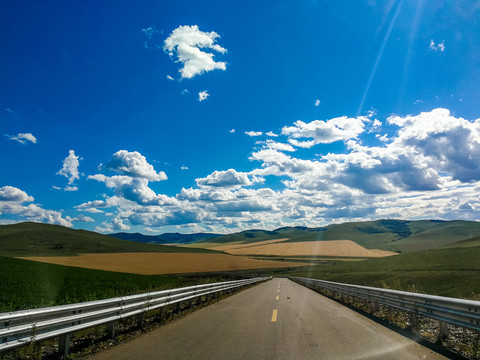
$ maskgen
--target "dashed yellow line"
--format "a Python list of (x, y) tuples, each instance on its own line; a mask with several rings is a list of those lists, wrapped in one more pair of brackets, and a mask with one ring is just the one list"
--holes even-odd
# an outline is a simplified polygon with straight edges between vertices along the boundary
[(277, 309), (274, 309), (272, 315), (271, 322), (276, 322), (277, 320)]
[(278, 293), (281, 291), (278, 289), (277, 292)]
[(277, 295), (275, 300), (279, 301), (277, 300), (279, 300), (279, 296)]

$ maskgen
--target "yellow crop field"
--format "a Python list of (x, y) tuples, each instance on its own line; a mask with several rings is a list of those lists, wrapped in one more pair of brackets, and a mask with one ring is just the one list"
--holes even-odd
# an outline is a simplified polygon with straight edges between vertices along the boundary
[(250, 269), (275, 268), (298, 266), (305, 266), (305, 263), (281, 262), (251, 259), (246, 257), (223, 254), (176, 253), (96, 253), (94, 254), (81, 254), (77, 256), (53, 257), (20, 257), (23, 259), (62, 265), (110, 271), (148, 275), (171, 274), (180, 273), (201, 272), (226, 271)]
[(234, 242), (223, 245), (209, 246), (209, 248), (213, 250), (226, 252), (230, 253), (230, 251), (238, 249), (251, 248), (261, 246), (268, 245), (289, 240), (288, 238), (281, 238), (283, 239), (278, 239), (262, 241), (253, 243), (248, 243)]
[(215, 250), (221, 250), (236, 255), (266, 255), (289, 256), (322, 256), (345, 257), (382, 257), (396, 255), (396, 253), (387, 251), (367, 249), (350, 240), (317, 241), (299, 242), (285, 242), (285, 239), (278, 239), (278, 242), (267, 241), (270, 243), (262, 242), (265, 244), (257, 245), (261, 243), (238, 245), (225, 246), (211, 248)]

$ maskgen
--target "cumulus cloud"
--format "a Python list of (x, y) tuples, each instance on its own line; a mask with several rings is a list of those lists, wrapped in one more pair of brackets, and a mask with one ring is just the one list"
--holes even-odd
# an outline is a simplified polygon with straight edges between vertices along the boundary
[(268, 136), (271, 137), (278, 137), (278, 135), (271, 131), (268, 132), (264, 134)]
[[(130, 176), (128, 171), (120, 172), (113, 176), (99, 174), (89, 177), (101, 182), (114, 191), (113, 196), (79, 205), (77, 210), (90, 211), (111, 208), (123, 226), (140, 225), (154, 228), (174, 225), (182, 227), (200, 226), (211, 231), (228, 232), (251, 228), (271, 228), (296, 225), (318, 226), (334, 221), (351, 221), (394, 217), (415, 219), (432, 218), (478, 220), (480, 181), (480, 119), (471, 121), (453, 116), (447, 109), (436, 109), (429, 112), (405, 116), (392, 116), (384, 120), (386, 135), (371, 134), (370, 129), (380, 129), (382, 121), (371, 118), (358, 118), (347, 128), (328, 121), (310, 127), (296, 123), (287, 130), (288, 144), (267, 139), (255, 146), (250, 156), (254, 170), (243, 172), (232, 169), (217, 171), (196, 180), (196, 186), (182, 189), (175, 197), (158, 194), (148, 187), (148, 178)], [(326, 139), (339, 138), (343, 140), (336, 151), (305, 158), (309, 152), (291, 151), (304, 141), (307, 148)], [(324, 128), (328, 128), (332, 131), (324, 137)], [(369, 142), (374, 136), (382, 141)], [(293, 134), (302, 134), (297, 139)], [(26, 197), (19, 192), (20, 199)], [(342, 120), (342, 125), (350, 122)]]
[(265, 143), (265, 147), (271, 149), (282, 151), (293, 152), (297, 150), (291, 146), (291, 145), (283, 143), (272, 141), (274, 140), (267, 139)]
[(208, 92), (208, 91), (205, 90), (198, 93), (198, 101), (201, 102), (207, 99), (210, 95)]
[(118, 231), (126, 231), (130, 230), (130, 226), (126, 224), (124, 224), (124, 219), (116, 217), (109, 222), (103, 222), (101, 226), (97, 226), (95, 230), (96, 231), (106, 233), (110, 233)]
[[(89, 175), (88, 179), (92, 179), (104, 183), (109, 188), (113, 189), (115, 193), (115, 199), (122, 199), (142, 205), (163, 205), (172, 203), (176, 200), (165, 195), (157, 195), (149, 186), (150, 181), (154, 182), (159, 181), (166, 180), (168, 176), (163, 172), (156, 172), (153, 166), (147, 162), (146, 158), (138, 152), (129, 152), (125, 150), (120, 150), (114, 154), (111, 160), (107, 163), (100, 166), (101, 169), (119, 174), (119, 175), (108, 176), (104, 174)], [(98, 208), (95, 204), (91, 206), (84, 205), (83, 208), (88, 209)], [(110, 197), (110, 202), (109, 206), (115, 206), (113, 205)]]
[(34, 198), (30, 196), (25, 192), (15, 187), (9, 186), (5, 186), (0, 188), (0, 201), (9, 202), (23, 203), (24, 202), (33, 202)]
[(246, 131), (245, 134), (251, 137), (254, 137), (263, 135), (263, 132), (250, 131)]
[(24, 145), (28, 143), (26, 142), (30, 142), (35, 144), (37, 143), (37, 139), (36, 138), (33, 134), (29, 133), (20, 133), (16, 135), (10, 135), (6, 134), (5, 136), (9, 138), (11, 140), (16, 141)]
[(330, 143), (341, 140), (345, 140), (357, 138), (365, 129), (364, 123), (367, 119), (363, 117), (355, 118), (349, 118), (345, 116), (328, 120), (327, 121), (315, 120), (309, 123), (306, 123), (300, 120), (295, 122), (294, 126), (287, 126), (282, 129), (282, 134), (288, 136), (292, 139), (307, 138), (312, 138), (315, 144), (324, 143)]
[(318, 107), (320, 105), (320, 101), (318, 98), (315, 102), (315, 106)]
[(202, 186), (230, 187), (233, 186), (247, 186), (253, 184), (246, 173), (238, 172), (234, 169), (230, 169), (225, 171), (215, 171), (211, 174), (204, 178), (200, 178), (196, 179), (197, 185)]
[[(45, 209), (38, 205), (33, 203), (34, 198), (22, 190), (11, 186), (5, 186), (0, 188), (0, 215), (10, 215), (23, 220), (43, 222), (72, 227), (72, 223), (67, 219), (63, 218), (61, 212)], [(31, 203), (26, 206), (25, 203)]]
[(208, 50), (217, 52), (224, 54), (227, 50), (216, 43), (217, 39), (221, 36), (215, 32), (206, 32), (200, 31), (197, 25), (190, 26), (180, 26), (171, 33), (164, 43), (164, 49), (172, 58), (176, 57), (178, 62), (184, 66), (179, 69), (182, 78), (192, 78), (203, 73), (217, 69), (226, 70), (226, 62), (214, 62), (214, 53), (203, 51)]
[[(75, 182), (74, 181), (79, 179), (79, 173), (78, 169), (79, 165), (79, 157), (75, 155), (74, 150), (70, 150), (68, 156), (64, 159), (62, 168), (56, 174), (64, 176), (68, 179), (68, 184), (71, 185)], [(70, 191), (75, 191), (79, 189), (71, 186), (64, 189)]]
[(234, 129), (232, 129), (228, 132), (233, 133), (235, 133), (236, 130)]
[(116, 173), (134, 178), (140, 178), (152, 181), (160, 181), (168, 179), (166, 175), (163, 171), (157, 173), (154, 169), (152, 165), (148, 163), (145, 157), (136, 151), (130, 152), (126, 150), (118, 150), (109, 162), (101, 166), (104, 170), (112, 171)]

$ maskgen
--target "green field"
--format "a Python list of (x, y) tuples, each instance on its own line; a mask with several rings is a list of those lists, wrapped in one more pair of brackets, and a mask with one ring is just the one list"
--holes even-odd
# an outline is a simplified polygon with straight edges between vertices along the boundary
[[(210, 247), (214, 244), (241, 243), (251, 243), (268, 240), (284, 238), (289, 238), (289, 242), (340, 240), (351, 240), (368, 249), (378, 249), (406, 253), (439, 248), (474, 237), (480, 236), (480, 222), (468, 221), (449, 221), (427, 220), (416, 221), (394, 220), (376, 220), (378, 221), (355, 222), (329, 225), (321, 228), (290, 227), (277, 229), (273, 231), (255, 230), (250, 230), (203, 241)], [(196, 242), (195, 247), (202, 246), (202, 242)]]
[(338, 282), (408, 291), (419, 292), (435, 295), (473, 299), (480, 300), (480, 246), (470, 247), (447, 248), (400, 255), (392, 257), (371, 259), (361, 261), (349, 262), (332, 260), (322, 264), (299, 269), (292, 269), (288, 271), (276, 270), (274, 275), (296, 276), (307, 277)]
[(0, 256), (22, 257), (31, 256), (71, 256), (83, 253), (108, 253), (131, 252), (192, 253), (190, 252), (208, 253), (212, 253), (215, 251), (204, 249), (197, 249), (176, 247), (164, 245), (148, 244), (138, 242), (122, 240), (109, 236), (90, 231), (70, 229), (62, 226), (28, 222), (11, 225), (4, 225), (0, 226)]
[(34, 308), (95, 300), (165, 289), (204, 283), (230, 280), (236, 277), (235, 274), (212, 274), (204, 275), (164, 276), (158, 275), (152, 276), (127, 274), (55, 265), (0, 256), (0, 312), (4, 312)]
[(372, 238), (371, 242), (379, 246), (382, 235), (384, 243), (395, 243), (402, 241), (412, 249), (427, 246), (444, 247), (432, 250), (412, 252), (390, 257), (373, 259), (342, 259), (336, 258), (256, 256), (263, 259), (282, 260), (294, 260), (314, 263), (309, 267), (270, 270), (248, 270), (218, 274), (177, 276), (145, 276), (61, 266), (16, 259), (12, 256), (65, 256), (84, 253), (149, 252), (212, 252), (204, 249), (184, 248), (138, 243), (118, 239), (88, 231), (74, 230), (59, 226), (31, 223), (0, 226), (0, 312), (79, 302), (184, 286), (196, 283), (220, 281), (247, 275), (302, 276), (347, 283), (381, 287), (461, 298), (480, 299), (480, 236), (473, 237), (478, 222), (401, 221), (383, 221), (330, 225), (328, 229), (286, 228), (272, 232), (260, 231), (249, 231), (216, 239), (208, 239), (209, 243), (222, 243), (234, 241), (261, 241), (266, 237), (279, 238), (304, 234), (294, 239), (303, 240), (322, 234), (324, 240), (334, 237), (342, 238), (360, 234), (357, 240), (360, 244), (368, 237)]

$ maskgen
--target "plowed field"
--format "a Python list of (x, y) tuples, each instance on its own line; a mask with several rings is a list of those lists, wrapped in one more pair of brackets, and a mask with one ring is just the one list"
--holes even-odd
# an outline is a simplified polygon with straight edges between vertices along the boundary
[(175, 253), (118, 253), (110, 254), (80, 254), (79, 256), (57, 257), (21, 257), (24, 259), (55, 264), (110, 271), (136, 274), (151, 275), (184, 273), (197, 272), (228, 271), (250, 269), (291, 267), (294, 266), (305, 266), (305, 263), (283, 262), (250, 259), (245, 257), (222, 254)]

